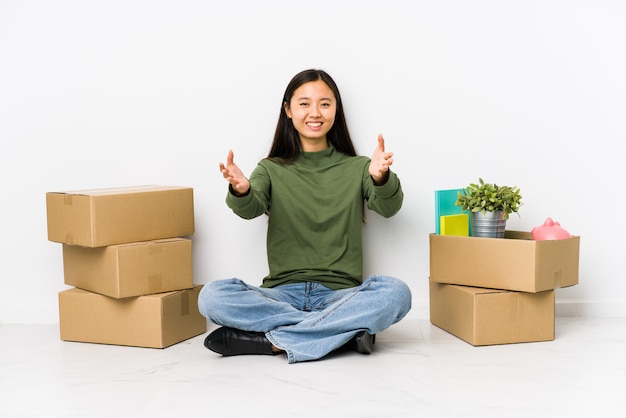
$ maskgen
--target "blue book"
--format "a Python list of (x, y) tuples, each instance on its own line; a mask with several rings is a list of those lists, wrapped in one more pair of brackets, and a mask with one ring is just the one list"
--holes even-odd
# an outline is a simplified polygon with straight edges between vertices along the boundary
[(463, 211), (460, 207), (455, 205), (455, 203), (458, 197), (458, 193), (463, 193), (464, 189), (451, 189), (447, 190), (435, 190), (435, 220), (436, 228), (435, 232), (439, 235), (441, 233), (440, 222), (441, 216), (456, 215), (465, 213), (469, 215), (468, 211)]

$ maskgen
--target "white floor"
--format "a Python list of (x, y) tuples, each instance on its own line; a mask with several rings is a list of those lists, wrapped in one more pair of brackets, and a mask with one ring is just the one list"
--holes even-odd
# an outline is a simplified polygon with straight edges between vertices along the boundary
[(223, 358), (205, 349), (202, 344), (205, 334), (163, 350), (67, 342), (59, 341), (57, 325), (0, 325), (0, 417), (192, 417), (495, 417), (542, 417), (563, 416), (626, 417), (626, 318), (556, 317), (556, 341), (483, 347), (474, 347), (435, 327), (426, 319), (407, 319), (378, 336), (375, 352), (370, 356), (351, 353), (336, 355), (320, 361), (288, 365), (284, 357), (250, 356)]

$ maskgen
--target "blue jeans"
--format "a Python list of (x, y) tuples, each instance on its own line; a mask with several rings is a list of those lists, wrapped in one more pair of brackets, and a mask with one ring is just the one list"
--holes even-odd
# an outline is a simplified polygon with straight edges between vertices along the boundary
[(273, 345), (285, 351), (289, 363), (293, 363), (319, 359), (345, 344), (361, 331), (376, 334), (401, 320), (411, 308), (411, 291), (405, 283), (395, 278), (386, 276), (370, 276), (360, 286), (346, 289), (332, 290), (319, 283), (311, 282), (284, 285), (273, 288), (262, 288), (250, 285), (239, 279), (220, 280), (206, 284), (200, 293), (198, 303), (200, 312), (215, 324), (247, 331), (263, 332)]

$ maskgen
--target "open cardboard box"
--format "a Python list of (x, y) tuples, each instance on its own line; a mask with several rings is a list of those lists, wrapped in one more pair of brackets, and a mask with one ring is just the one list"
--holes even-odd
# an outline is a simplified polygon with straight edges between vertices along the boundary
[(539, 292), (578, 284), (580, 237), (574, 236), (568, 239), (547, 241), (534, 241), (530, 232), (506, 231), (504, 238), (494, 238), (430, 235), (430, 280), (441, 283), (528, 292)]

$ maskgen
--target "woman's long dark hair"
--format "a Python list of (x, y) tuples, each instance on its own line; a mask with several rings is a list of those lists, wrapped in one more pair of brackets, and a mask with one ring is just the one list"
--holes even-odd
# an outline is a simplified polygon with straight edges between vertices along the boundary
[(346, 122), (342, 102), (338, 88), (335, 82), (325, 71), (317, 69), (309, 69), (301, 72), (294, 76), (288, 85), (284, 94), (280, 109), (280, 114), (271, 148), (269, 153), (268, 158), (285, 162), (292, 162), (297, 159), (301, 151), (301, 145), (299, 135), (292, 122), (287, 116), (284, 106), (289, 106), (293, 95), (300, 86), (306, 83), (321, 80), (329, 86), (335, 96), (336, 102), (336, 112), (334, 125), (329, 131), (327, 135), (328, 142), (338, 151), (350, 156), (357, 156), (356, 151), (351, 139)]

